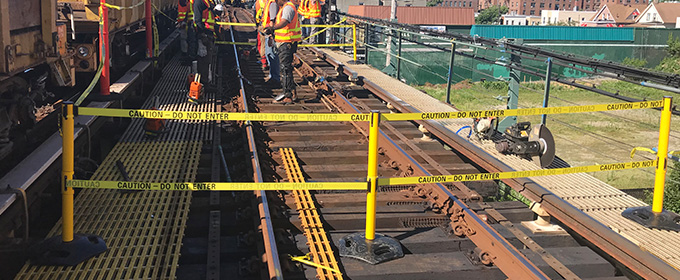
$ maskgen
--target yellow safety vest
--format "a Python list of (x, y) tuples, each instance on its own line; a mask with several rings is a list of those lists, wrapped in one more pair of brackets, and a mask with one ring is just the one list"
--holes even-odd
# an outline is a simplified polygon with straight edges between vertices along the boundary
[(275, 42), (297, 42), (301, 41), (301, 29), (300, 24), (298, 20), (298, 16), (297, 11), (294, 4), (289, 1), (284, 6), (280, 8), (277, 14), (276, 20), (276, 24), (281, 23), (283, 11), (286, 6), (291, 6), (295, 12), (295, 14), (291, 22), (290, 21), (287, 25), (280, 29), (275, 30)]
[(263, 22), (262, 21), (262, 19), (263, 13), (265, 9), (266, 0), (257, 0), (258, 5), (259, 3), (259, 8), (256, 12), (256, 17), (255, 19), (257, 23)]

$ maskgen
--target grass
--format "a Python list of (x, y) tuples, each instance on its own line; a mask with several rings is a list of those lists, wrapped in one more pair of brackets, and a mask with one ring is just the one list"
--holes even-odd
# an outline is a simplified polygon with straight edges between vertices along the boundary
[[(656, 148), (658, 141), (660, 111), (650, 109), (636, 110), (550, 115), (547, 119), (547, 125), (555, 137), (558, 156), (574, 166), (630, 161), (630, 151), (635, 147)], [(461, 110), (484, 110), (505, 108), (505, 99), (508, 87), (479, 83), (464, 82), (452, 86), (451, 103)], [(551, 86), (549, 106), (567, 106), (626, 102), (589, 91), (554, 83)], [(654, 170), (649, 168), (632, 170), (600, 172), (590, 174), (601, 180), (620, 189), (653, 187)], [(618, 92), (624, 96), (649, 100), (658, 100), (671, 93), (624, 82), (609, 80), (588, 80), (580, 82), (611, 92)], [(524, 108), (542, 107), (544, 84), (539, 82), (520, 84), (519, 107)], [(671, 123), (671, 132), (669, 150), (680, 150), (680, 118), (673, 115)], [(439, 100), (444, 101), (446, 92), (446, 85), (416, 86)], [(640, 151), (633, 160), (653, 159), (654, 155)], [(519, 117), (519, 121), (530, 121), (534, 124), (540, 122), (540, 116)]]

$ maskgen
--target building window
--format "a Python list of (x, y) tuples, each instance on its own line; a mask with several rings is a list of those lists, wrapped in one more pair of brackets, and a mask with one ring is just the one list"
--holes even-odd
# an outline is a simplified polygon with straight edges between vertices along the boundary
[(530, 13), (530, 15), (535, 15), (535, 10), (531, 10)]
[(531, 3), (530, 6), (531, 8), (535, 8), (535, 3)]
[(540, 3), (539, 6), (540, 8), (544, 8), (545, 7), (545, 3)]
[(526, 2), (524, 2), (523, 5), (524, 8), (526, 8)]
[(548, 8), (551, 9), (552, 9), (552, 3), (549, 3)]
[(556, 4), (555, 6), (555, 10), (559, 10), (559, 4)]
[(472, 1), (469, 2), (469, 7), (472, 7)]
[(572, 22), (572, 18), (570, 17), (568, 17), (568, 22)]
[(647, 15), (647, 19), (645, 20), (650, 21), (651, 19), (651, 15), (649, 12)]

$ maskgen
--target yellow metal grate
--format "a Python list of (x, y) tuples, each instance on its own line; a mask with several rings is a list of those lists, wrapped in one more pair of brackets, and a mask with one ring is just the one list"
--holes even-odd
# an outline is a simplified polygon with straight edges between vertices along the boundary
[[(299, 215), (310, 250), (312, 261), (316, 263), (339, 271), (339, 267), (334, 253), (331, 247), (328, 235), (324, 229), (314, 202), (312, 196), (308, 190), (294, 190), (293, 193)], [(281, 155), (289, 182), (301, 183), (305, 181), (295, 155), (291, 148), (280, 148), (279, 151)], [(319, 267), (317, 269), (317, 275), (319, 279), (343, 279), (341, 274)]]
[[(116, 190), (96, 189), (82, 189), (76, 198), (74, 205), (75, 232), (97, 234), (105, 240), (109, 249), (100, 255), (73, 267), (25, 265), (15, 279), (175, 279), (181, 245), (192, 196), (190, 192), (146, 191), (124, 193)], [(134, 119), (123, 135), (121, 142), (117, 143), (93, 176), (91, 180), (103, 180), (122, 181), (123, 177), (115, 165), (118, 160), (122, 162), (132, 181), (157, 182), (194, 182), (204, 141), (210, 141), (212, 126), (210, 122), (188, 121), (169, 121), (169, 131), (156, 139), (146, 139), (143, 132), (144, 119)], [(213, 94), (208, 94), (205, 103), (197, 106), (186, 103), (186, 78), (190, 67), (180, 67), (177, 56), (169, 64), (144, 107), (149, 108), (156, 106), (164, 110), (215, 111)], [(48, 236), (61, 235), (61, 221), (52, 230)]]

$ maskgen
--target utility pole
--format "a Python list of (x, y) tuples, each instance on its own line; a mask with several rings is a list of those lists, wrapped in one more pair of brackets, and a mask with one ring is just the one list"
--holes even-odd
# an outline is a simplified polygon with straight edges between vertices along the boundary
[[(392, 35), (392, 30), (390, 30), (389, 33), (390, 34), (388, 37), (386, 49), (386, 61), (385, 65), (386, 67), (390, 66), (392, 53), (391, 52), (392, 38), (391, 33)], [(391, 0), (391, 6), (390, 21), (393, 22), (396, 20), (397, 1), (395, 0)]]

